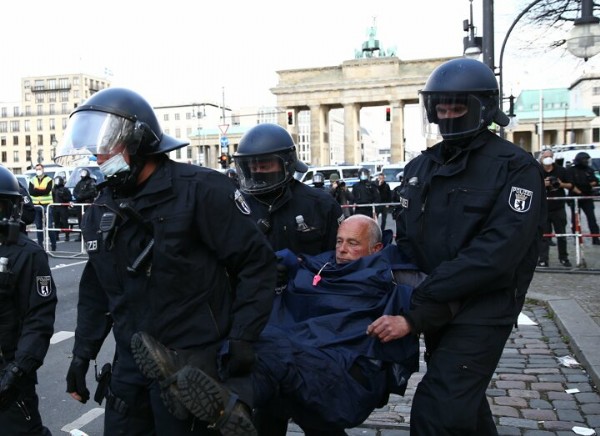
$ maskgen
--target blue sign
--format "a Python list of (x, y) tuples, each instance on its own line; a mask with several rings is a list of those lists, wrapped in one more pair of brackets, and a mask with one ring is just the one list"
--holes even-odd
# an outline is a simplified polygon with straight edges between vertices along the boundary
[(220, 143), (221, 147), (227, 147), (229, 145), (229, 141), (227, 136), (223, 135), (220, 139)]

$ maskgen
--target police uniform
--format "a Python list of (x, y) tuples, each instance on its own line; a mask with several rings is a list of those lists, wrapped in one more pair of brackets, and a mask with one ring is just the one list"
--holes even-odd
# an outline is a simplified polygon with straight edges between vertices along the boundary
[(130, 341), (133, 334), (140, 331), (148, 332), (168, 347), (182, 352), (203, 350), (226, 339), (256, 340), (270, 313), (275, 279), (275, 256), (253, 220), (248, 217), (250, 210), (240, 194), (224, 176), (212, 170), (174, 162), (164, 158), (151, 176), (132, 198), (115, 200), (110, 188), (103, 189), (82, 220), (82, 230), (89, 259), (82, 276), (79, 294), (78, 316), (73, 353), (85, 359), (94, 359), (112, 325), (116, 343), (116, 355), (105, 422), (105, 433), (112, 434), (118, 429), (128, 429), (128, 434), (205, 434), (206, 430), (189, 420), (182, 421), (169, 414), (159, 397), (159, 385), (143, 377), (130, 352)]
[[(282, 194), (271, 204), (262, 201), (261, 197), (246, 195), (246, 199), (252, 210), (252, 215), (258, 223), (260, 228), (266, 235), (274, 250), (280, 250), (286, 248), (298, 254), (302, 253), (314, 255), (335, 248), (338, 227), (344, 217), (340, 206), (331, 195), (326, 192), (313, 188), (296, 180), (291, 180), (283, 189)], [(303, 218), (306, 227), (298, 225), (296, 219), (300, 214)]]
[[(495, 434), (494, 422), (478, 422), (478, 404), (468, 403), (485, 397), (485, 390), (502, 352), (505, 343), (522, 307), (538, 259), (538, 244), (546, 212), (546, 198), (540, 165), (526, 152), (485, 129), (462, 148), (444, 149), (444, 143), (437, 144), (407, 164), (399, 194), (400, 212), (397, 218), (397, 245), (429, 276), (415, 290), (413, 301), (440, 303), (458, 302), (459, 308), (453, 319), (437, 333), (426, 334), (428, 364), (427, 372), (417, 390), (412, 407), (411, 424), (425, 434), (446, 434), (443, 428), (463, 429), (465, 434)], [(471, 432), (465, 430), (476, 424), (484, 425)]]
[[(377, 186), (368, 180), (363, 180), (353, 185), (352, 190), (352, 194), (354, 198), (354, 202), (357, 204), (365, 204), (380, 203), (380, 195)], [(355, 207), (355, 214), (362, 214), (370, 217), (374, 216), (373, 206), (364, 207)]]
[(35, 391), (35, 385), (37, 381), (36, 370), (42, 365), (53, 332), (57, 299), (56, 290), (48, 262), (47, 256), (40, 246), (20, 232), (16, 243), (0, 245), (0, 257), (8, 258), (8, 272), (0, 272), (0, 345), (2, 353), (0, 363), (3, 370), (14, 363), (24, 373), (17, 382), (18, 396), (7, 409), (0, 410), (0, 433), (10, 435), (22, 434), (33, 435), (43, 435), (51, 433), (43, 426), (38, 409), (38, 397)]

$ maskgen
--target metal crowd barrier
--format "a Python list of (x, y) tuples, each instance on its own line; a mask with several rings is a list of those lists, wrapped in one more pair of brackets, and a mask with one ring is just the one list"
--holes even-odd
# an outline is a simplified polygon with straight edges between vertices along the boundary
[[(44, 248), (49, 255), (56, 258), (70, 258), (87, 257), (83, 238), (81, 234), (81, 228), (74, 229), (70, 227), (66, 228), (61, 228), (51, 227), (50, 223), (52, 216), (52, 208), (62, 206), (81, 208), (81, 217), (85, 212), (85, 208), (91, 205), (88, 203), (52, 203), (48, 205), (48, 211), (45, 215), (43, 220), (44, 226)], [(56, 232), (57, 240), (60, 233), (72, 235), (79, 235), (79, 251), (72, 251), (62, 250), (50, 251), (50, 232)]]
[[(576, 268), (587, 269), (587, 264), (584, 255), (584, 238), (600, 237), (600, 234), (587, 233), (583, 233), (581, 229), (579, 201), (589, 199), (596, 201), (600, 201), (600, 196), (574, 196), (570, 197), (551, 197), (547, 199), (550, 201), (565, 201), (574, 200), (572, 223), (573, 233), (558, 234), (554, 233), (543, 234), (544, 238), (561, 237), (573, 237), (575, 252)], [(377, 208), (383, 206), (388, 206), (392, 207), (401, 205), (401, 203), (393, 203), (379, 203), (353, 204), (341, 205), (342, 209), (347, 208), (351, 209), (353, 213), (357, 207), (371, 207), (371, 216), (377, 221)], [(567, 219), (567, 227), (569, 223)], [(564, 207), (570, 207), (566, 205)]]

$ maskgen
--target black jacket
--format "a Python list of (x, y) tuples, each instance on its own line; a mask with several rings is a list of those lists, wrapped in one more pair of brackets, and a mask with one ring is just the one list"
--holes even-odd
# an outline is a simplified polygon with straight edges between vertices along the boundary
[(77, 203), (91, 203), (95, 198), (97, 194), (96, 182), (92, 177), (88, 176), (87, 177), (83, 177), (79, 180), (74, 188), (73, 193), (74, 198)]
[(542, 227), (546, 217), (546, 198), (541, 167), (531, 156), (521, 149), (488, 131), (484, 131), (475, 137), (465, 150), (445, 163), (441, 156), (441, 142), (407, 164), (399, 193), (401, 206), (397, 221), (397, 244), (429, 277), (415, 289), (415, 299), (441, 303), (460, 302), (460, 308), (453, 322), (490, 325), (510, 324), (515, 322), (520, 311), (538, 259), (537, 249)]
[(55, 309), (57, 302), (56, 288), (51, 274), (47, 256), (43, 249), (28, 237), (20, 233), (17, 243), (0, 245), (0, 257), (8, 258), (8, 273), (0, 272), (0, 346), (2, 350), (4, 362), (0, 361), (0, 367), (12, 360), (29, 376), (35, 377), (35, 372), (42, 364), (49, 346), (50, 339), (54, 331)]
[[(356, 204), (363, 204), (380, 203), (380, 196), (378, 188), (372, 181), (360, 181), (352, 186), (352, 195)], [(356, 206), (355, 213), (361, 214), (373, 217), (373, 210), (372, 206), (364, 207), (360, 207)]]
[[(340, 206), (330, 194), (325, 191), (313, 188), (296, 180), (292, 180), (284, 189), (279, 197), (273, 202), (272, 206), (251, 195), (245, 195), (247, 201), (251, 208), (253, 217), (256, 221), (263, 220), (263, 226), (258, 225), (265, 233), (272, 247), (276, 251), (287, 248), (296, 253), (315, 255), (335, 248), (338, 227), (344, 217)], [(297, 229), (296, 216), (300, 215), (303, 217), (308, 229), (302, 230)]]
[[(112, 324), (118, 352), (128, 353), (132, 333), (146, 330), (169, 348), (188, 349), (202, 346), (227, 338), (251, 341), (256, 339), (266, 322), (271, 309), (276, 271), (275, 255), (251, 218), (234, 187), (225, 176), (213, 170), (164, 159), (139, 191), (131, 199), (113, 199), (111, 188), (104, 188), (96, 200), (87, 210), (82, 221), (82, 230), (89, 259), (81, 276), (74, 354), (86, 358), (95, 358)], [(128, 270), (153, 239), (154, 243), (147, 261), (141, 263), (137, 273)], [(116, 220), (110, 230), (111, 215)], [(122, 208), (127, 203), (132, 210)], [(101, 221), (106, 231), (100, 231)]]

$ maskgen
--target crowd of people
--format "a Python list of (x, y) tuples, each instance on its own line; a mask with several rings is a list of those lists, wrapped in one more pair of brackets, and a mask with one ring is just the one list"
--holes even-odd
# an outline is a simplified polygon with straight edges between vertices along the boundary
[[(537, 162), (531, 155), (488, 130), (491, 124), (508, 125), (508, 117), (502, 112), (495, 73), (479, 61), (463, 58), (445, 62), (432, 72), (421, 92), (426, 133), (442, 139), (406, 165), (401, 185), (393, 193), (381, 175), (373, 182), (367, 168), (360, 171), (358, 182), (349, 190), (342, 179), (332, 177), (329, 189), (316, 173), (314, 189), (293, 177), (307, 170), (288, 131), (276, 124), (258, 124), (244, 134), (234, 155), (235, 168), (223, 175), (214, 170), (173, 161), (167, 154), (188, 144), (163, 132), (152, 106), (140, 95), (123, 87), (102, 89), (74, 110), (56, 156), (57, 164), (79, 155), (94, 155), (106, 180), (94, 187), (84, 171), (73, 200), (90, 203), (79, 224), (89, 254), (79, 284), (76, 329), (71, 361), (66, 370), (66, 390), (74, 400), (84, 403), (91, 399), (85, 376), (109, 334), (115, 337), (115, 355), (93, 397), (105, 403), (104, 434), (213, 435), (285, 435), (291, 418), (308, 436), (343, 435), (388, 401), (389, 393), (403, 394), (410, 375), (418, 369), (420, 336), (424, 338), (427, 368), (411, 402), (411, 435), (497, 435), (485, 392), (522, 306), (536, 266), (547, 260), (548, 246), (541, 236), (552, 228), (560, 234), (566, 225), (565, 205), (547, 210), (547, 198), (565, 190), (585, 196), (592, 181), (583, 155), (572, 171), (563, 171), (546, 151)], [(34, 377), (45, 356), (53, 330), (56, 291), (45, 252), (22, 232), (22, 194), (12, 173), (0, 166), (0, 426), (8, 434), (48, 435), (39, 413)], [(48, 178), (40, 165), (28, 188), (33, 204), (44, 207), (53, 202), (70, 202), (62, 180)], [(395, 235), (387, 228), (387, 202), (398, 201), (394, 209)], [(559, 259), (566, 266), (570, 264), (564, 240), (559, 239)], [(64, 212), (56, 208), (53, 221), (64, 224)]]

